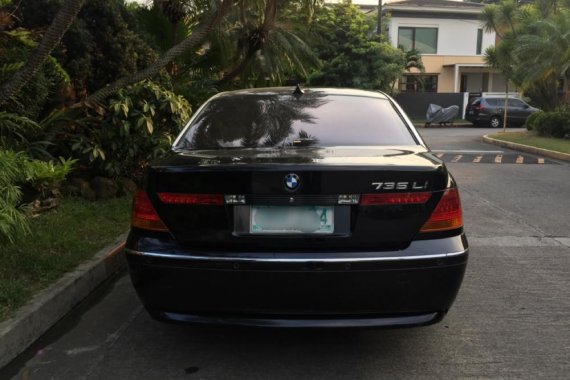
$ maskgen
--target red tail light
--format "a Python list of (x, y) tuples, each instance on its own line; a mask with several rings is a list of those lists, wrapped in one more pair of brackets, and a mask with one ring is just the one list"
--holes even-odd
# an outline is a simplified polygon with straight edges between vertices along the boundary
[(169, 231), (156, 212), (147, 194), (144, 190), (140, 190), (135, 194), (132, 211), (131, 225), (138, 228), (156, 231)]
[(463, 226), (461, 204), (459, 194), (457, 188), (446, 189), (443, 195), (428, 221), (423, 226), (420, 232), (433, 232), (449, 230), (459, 228)]
[(431, 196), (431, 192), (417, 192), (413, 193), (395, 193), (373, 194), (362, 194), (360, 200), (360, 205), (389, 205), (412, 204), (422, 204), (426, 202)]
[(158, 196), (161, 202), (168, 204), (183, 204), (206, 205), (224, 205), (224, 196), (220, 194), (194, 194), (172, 193), (158, 193)]

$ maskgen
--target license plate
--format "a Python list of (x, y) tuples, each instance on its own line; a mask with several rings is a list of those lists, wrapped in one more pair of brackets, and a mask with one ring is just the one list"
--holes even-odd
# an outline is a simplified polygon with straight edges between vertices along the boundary
[(334, 207), (330, 206), (252, 206), (250, 209), (250, 234), (332, 234), (334, 230)]

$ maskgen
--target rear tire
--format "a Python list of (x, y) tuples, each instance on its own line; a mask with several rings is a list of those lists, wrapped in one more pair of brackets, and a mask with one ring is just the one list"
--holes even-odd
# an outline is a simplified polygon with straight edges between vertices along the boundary
[(498, 128), (502, 126), (502, 121), (500, 117), (495, 115), (491, 117), (489, 123), (490, 127), (494, 128)]

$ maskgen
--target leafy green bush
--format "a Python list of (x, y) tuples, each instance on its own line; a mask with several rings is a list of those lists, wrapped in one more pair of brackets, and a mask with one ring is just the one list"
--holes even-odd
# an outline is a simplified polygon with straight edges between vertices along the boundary
[(533, 122), (532, 128), (541, 136), (560, 138), (567, 137), (570, 133), (570, 112), (560, 111), (556, 111), (554, 112), (544, 112), (535, 118)]
[(64, 181), (67, 176), (72, 170), (77, 160), (73, 159), (64, 159), (61, 156), (57, 162), (49, 161), (29, 160), (26, 164), (26, 172), (27, 176), (26, 180), (33, 189), (37, 191), (43, 196), (50, 190), (55, 188)]
[(186, 99), (150, 81), (143, 81), (120, 91), (118, 94), (108, 100), (102, 115), (97, 114), (91, 109), (90, 115), (82, 120), (78, 120), (73, 127), (75, 131), (71, 136), (70, 144), (74, 155), (84, 164), (94, 169), (96, 173), (111, 177), (121, 176), (139, 179), (143, 169), (147, 162), (165, 153), (190, 116), (191, 108)]
[(530, 131), (535, 129), (535, 126), (538, 119), (542, 117), (543, 112), (541, 111), (533, 113), (532, 114), (528, 116), (525, 122), (525, 127)]
[(11, 242), (16, 236), (28, 233), (29, 229), (26, 217), (26, 205), (22, 205), (22, 186), (30, 186), (37, 190), (42, 192), (62, 181), (71, 170), (74, 163), (73, 160), (61, 160), (61, 164), (56, 165), (52, 162), (47, 162), (32, 160), (22, 152), (17, 153), (12, 151), (0, 149), (0, 191), (0, 243)]

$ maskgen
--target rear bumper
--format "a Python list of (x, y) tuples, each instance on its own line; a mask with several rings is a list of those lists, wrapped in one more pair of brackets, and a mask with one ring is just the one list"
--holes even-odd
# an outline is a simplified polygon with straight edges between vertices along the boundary
[(155, 249), (148, 251), (139, 250), (131, 239), (126, 252), (132, 281), (142, 302), (152, 315), (160, 319), (196, 323), (281, 327), (360, 327), (411, 326), (431, 324), (441, 320), (453, 302), (461, 284), (467, 262), (468, 250), (466, 238), (462, 235), (449, 238), (415, 241), (405, 250), (388, 252), (268, 253), (207, 253)]

